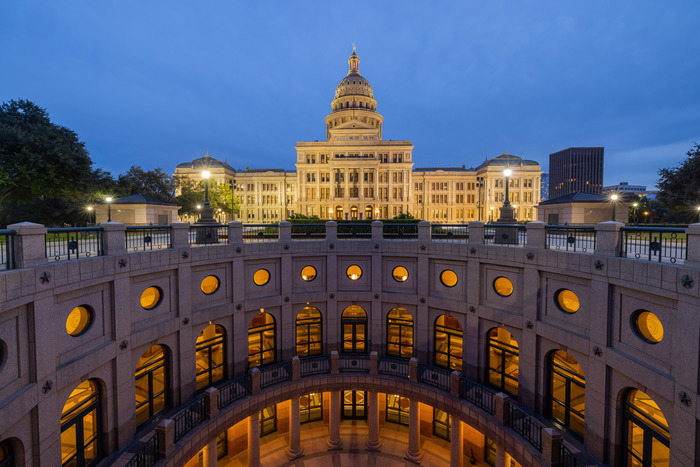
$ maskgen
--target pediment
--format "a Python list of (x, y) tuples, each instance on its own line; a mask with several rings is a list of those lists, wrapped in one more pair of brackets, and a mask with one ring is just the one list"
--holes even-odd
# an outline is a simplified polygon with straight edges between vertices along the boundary
[(377, 130), (377, 128), (369, 124), (358, 121), (354, 119), (336, 126), (331, 130), (343, 130), (347, 129), (354, 130)]

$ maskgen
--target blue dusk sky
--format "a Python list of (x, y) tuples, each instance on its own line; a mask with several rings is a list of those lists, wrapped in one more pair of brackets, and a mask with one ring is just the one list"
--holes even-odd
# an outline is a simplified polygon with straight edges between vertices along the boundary
[(296, 142), (325, 139), (324, 117), (329, 113), (336, 85), (347, 73), (352, 41), (357, 44), (361, 72), (371, 83), (384, 122), (384, 139), (408, 139), (415, 145), (413, 156), (415, 166), (474, 166), (505, 151), (540, 163), (546, 173), (549, 153), (573, 146), (605, 146), (605, 184), (627, 183), (655, 186), (658, 168), (678, 165), (700, 134), (700, 0), (659, 0), (405, 1), (194, 1), (122, 0), (56, 1), (5, 1), (0, 3), (0, 101), (24, 97), (47, 109), (54, 121), (76, 131), (87, 147), (96, 166), (118, 175), (134, 165), (174, 172), (175, 166), (208, 153), (237, 167), (294, 169)]

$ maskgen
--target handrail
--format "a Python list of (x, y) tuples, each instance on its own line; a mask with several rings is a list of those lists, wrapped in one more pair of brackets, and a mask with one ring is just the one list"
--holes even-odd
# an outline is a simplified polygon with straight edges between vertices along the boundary
[(204, 397), (201, 397), (188, 403), (185, 408), (177, 413), (173, 418), (175, 424), (174, 431), (174, 440), (176, 443), (181, 439), (196, 426), (204, 420)]
[(52, 258), (56, 261), (60, 261), (76, 259), (83, 257), (101, 256), (103, 253), (103, 227), (77, 227), (75, 228), (48, 228), (45, 237), (45, 254), (47, 258)]
[(675, 263), (679, 260), (683, 260), (687, 259), (687, 237), (683, 228), (649, 227), (638, 227), (624, 226), (620, 228), (620, 243), (621, 245), (620, 256), (659, 262), (667, 261), (671, 263)]
[(171, 237), (172, 226), (166, 225), (159, 225), (155, 226), (126, 226), (125, 239), (127, 251), (149, 250), (167, 248), (172, 248)]
[(596, 233), (595, 226), (579, 226), (557, 225), (545, 225), (545, 249), (549, 249), (571, 251), (578, 251), (586, 253), (593, 253), (596, 245)]

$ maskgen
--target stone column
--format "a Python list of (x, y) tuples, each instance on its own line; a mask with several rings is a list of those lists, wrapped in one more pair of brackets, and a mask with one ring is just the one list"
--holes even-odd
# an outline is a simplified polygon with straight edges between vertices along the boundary
[(415, 463), (420, 463), (424, 453), (420, 449), (420, 427), (419, 404), (416, 400), (410, 398), (409, 417), (409, 444), (405, 456), (406, 459)]
[(203, 451), (203, 467), (217, 467), (217, 452), (216, 439), (215, 439), (204, 446)]
[(453, 414), (451, 417), (451, 438), (450, 467), (462, 467), (463, 457), (462, 423), (460, 419)]
[(527, 232), (527, 248), (536, 249), (544, 249), (546, 240), (545, 231), (545, 223), (538, 221), (534, 221), (526, 224)]
[(684, 264), (685, 267), (690, 268), (700, 268), (700, 223), (696, 223), (688, 226), (686, 230), (687, 240), (687, 258)]
[(287, 243), (291, 241), (291, 229), (292, 225), (291, 222), (285, 220), (279, 223), (279, 239), (280, 243)]
[(115, 222), (108, 222), (100, 224), (103, 230), (103, 255), (108, 256), (120, 255), (126, 253), (126, 248), (125, 237), (126, 227), (124, 224)]
[(291, 460), (296, 459), (303, 456), (303, 449), (300, 443), (300, 427), (299, 398), (295, 396), (291, 398), (289, 425), (289, 447), (285, 450), (287, 457)]
[(596, 232), (596, 241), (595, 252), (597, 255), (619, 257), (620, 247), (620, 229), (624, 224), (619, 222), (611, 221), (605, 221), (607, 222), (598, 223), (595, 228)]
[(369, 437), (366, 443), (366, 450), (371, 451), (381, 451), (381, 442), (379, 438), (379, 425), (378, 402), (378, 393), (375, 391), (367, 391), (368, 403), (368, 415)]
[(508, 462), (508, 457), (509, 457), (501, 445), (496, 445), (496, 456), (495, 467), (509, 467)]
[(330, 391), (330, 409), (329, 432), (329, 436), (327, 443), (328, 450), (338, 450), (342, 449), (342, 441), (340, 438), (340, 405), (341, 391)]
[(431, 242), (431, 223), (427, 221), (420, 221), (418, 224), (418, 242)]
[(474, 221), (469, 223), (469, 237), (468, 244), (473, 245), (478, 245), (484, 243), (484, 222)]
[(182, 222), (173, 222), (171, 226), (171, 248), (175, 249), (184, 248), (189, 248), (189, 224)]
[[(44, 265), (48, 263), (46, 256), (46, 237), (47, 230), (43, 225), (27, 222), (14, 224), (8, 225), (8, 229), (16, 231), (16, 235), (14, 239), (14, 248), (13, 252), (14, 258), (14, 267), (18, 269)], [(8, 263), (8, 270), (13, 266)]]
[(252, 415), (248, 417), (248, 467), (260, 467), (260, 427), (259, 412), (255, 411)]

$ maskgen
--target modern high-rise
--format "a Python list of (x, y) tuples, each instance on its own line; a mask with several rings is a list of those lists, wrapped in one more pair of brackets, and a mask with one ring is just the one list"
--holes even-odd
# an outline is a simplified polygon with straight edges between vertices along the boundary
[(572, 147), (549, 155), (549, 198), (552, 199), (572, 193), (577, 192), (600, 194), (603, 186), (603, 169), (604, 147)]

